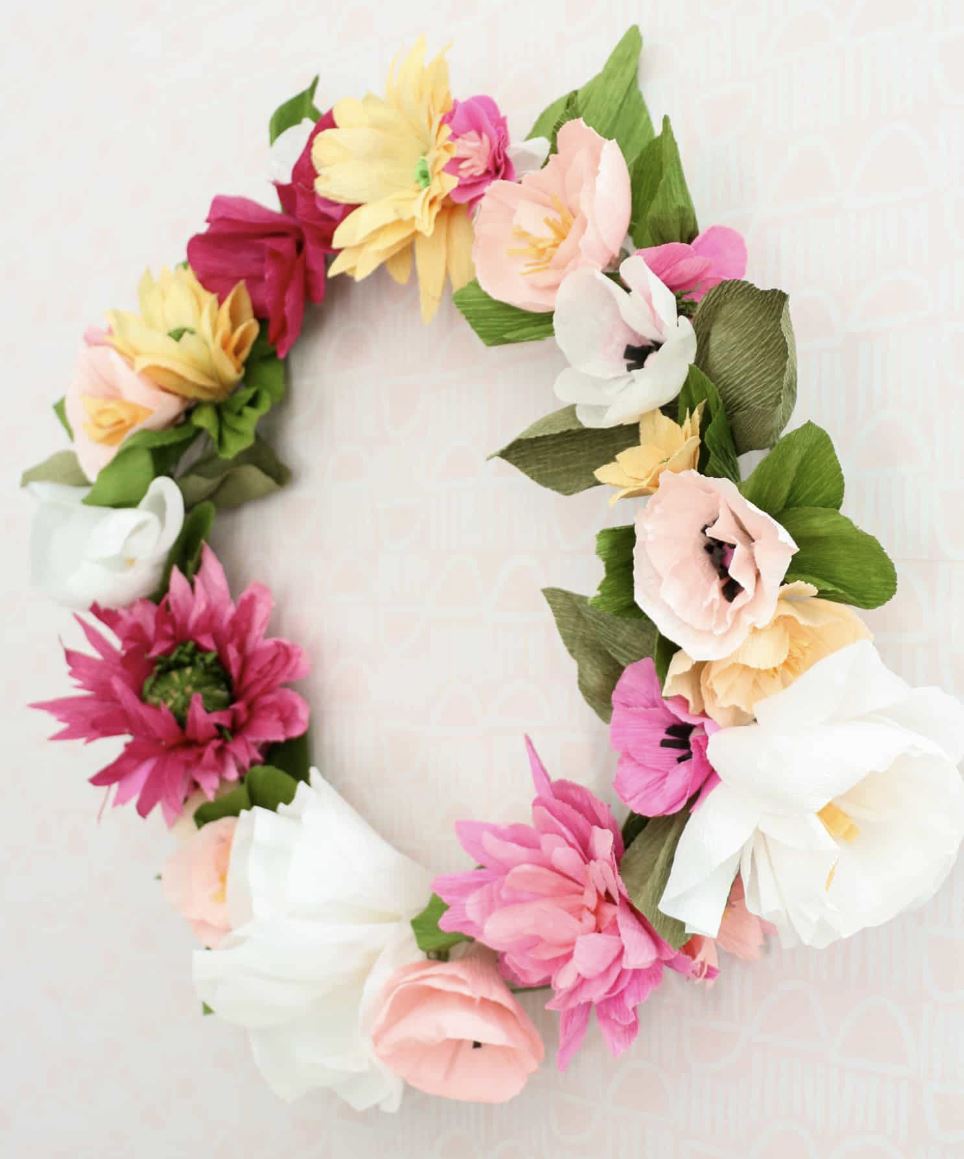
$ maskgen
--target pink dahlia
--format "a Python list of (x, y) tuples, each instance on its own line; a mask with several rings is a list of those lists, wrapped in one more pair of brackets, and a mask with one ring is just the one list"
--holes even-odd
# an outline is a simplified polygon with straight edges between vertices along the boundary
[(235, 781), (262, 758), (268, 745), (304, 734), (308, 723), (308, 706), (301, 696), (281, 685), (307, 675), (308, 665), (303, 650), (287, 641), (264, 636), (273, 604), (269, 591), (254, 583), (233, 603), (221, 563), (207, 546), (193, 585), (175, 568), (168, 592), (158, 605), (145, 598), (117, 611), (94, 606), (91, 613), (116, 636), (118, 647), (86, 621), (78, 620), (97, 656), (65, 650), (71, 675), (84, 693), (37, 704), (67, 726), (52, 738), (90, 741), (115, 735), (129, 738), (120, 756), (90, 779), (94, 785), (116, 785), (115, 806), (137, 798), (137, 813), (146, 817), (159, 802), (169, 825), (178, 818), (189, 795), (199, 788), (210, 800), (221, 783)]
[(527, 738), (536, 795), (532, 807), (532, 824), (501, 825), (464, 821), (456, 827), (461, 844), (481, 868), (436, 879), (433, 888), (450, 907), (439, 922), (442, 929), (466, 934), (500, 952), (503, 974), (522, 987), (551, 986), (554, 993), (546, 1008), (561, 1012), (558, 1066), (564, 1070), (583, 1040), (593, 1008), (612, 1053), (617, 1056), (633, 1042), (639, 1030), (637, 1007), (659, 983), (665, 966), (687, 975), (693, 970), (691, 960), (665, 943), (630, 901), (618, 869), (625, 847), (610, 808), (585, 788), (569, 781), (551, 781)]

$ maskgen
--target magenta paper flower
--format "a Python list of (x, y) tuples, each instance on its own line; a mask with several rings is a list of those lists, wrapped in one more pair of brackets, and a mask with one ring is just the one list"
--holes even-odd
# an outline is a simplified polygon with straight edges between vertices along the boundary
[(723, 281), (743, 278), (746, 272), (747, 252), (743, 237), (730, 227), (714, 226), (702, 232), (690, 243), (675, 242), (641, 249), (637, 251), (656, 276), (672, 291), (694, 302), (700, 301), (708, 291)]
[(633, 1042), (639, 1030), (637, 1007), (661, 981), (664, 966), (688, 976), (693, 962), (667, 945), (630, 901), (618, 870), (624, 850), (621, 834), (608, 806), (583, 787), (565, 780), (552, 782), (528, 739), (527, 744), (536, 794), (532, 806), (532, 825), (459, 822), (457, 832), (464, 849), (482, 868), (437, 878), (432, 887), (450, 907), (439, 922), (442, 929), (466, 934), (500, 952), (502, 970), (510, 981), (525, 987), (550, 985), (554, 993), (546, 1008), (561, 1012), (558, 1066), (564, 1070), (583, 1040), (593, 1008), (612, 1053), (617, 1056)]
[(169, 825), (177, 819), (188, 796), (199, 787), (210, 800), (222, 782), (237, 781), (271, 744), (302, 735), (308, 727), (308, 707), (303, 698), (282, 684), (305, 676), (309, 668), (303, 650), (289, 642), (264, 636), (273, 603), (267, 588), (254, 583), (233, 603), (221, 564), (207, 546), (193, 586), (176, 568), (172, 573), (168, 592), (158, 605), (144, 598), (119, 611), (94, 606), (91, 613), (115, 634), (117, 647), (90, 624), (79, 621), (97, 656), (66, 650), (70, 673), (84, 693), (36, 704), (66, 725), (53, 739), (90, 741), (117, 735), (129, 738), (120, 756), (90, 779), (94, 785), (116, 785), (115, 806), (137, 798), (137, 812), (144, 817), (159, 803)]
[(450, 126), (452, 139), (456, 148), (455, 157), (445, 166), (445, 172), (457, 177), (459, 184), (449, 195), (452, 201), (473, 206), (484, 193), (493, 180), (515, 181), (515, 170), (508, 152), (510, 141), (507, 122), (493, 99), (483, 94), (464, 101), (455, 100), (451, 109), (442, 120)]
[(691, 713), (684, 697), (663, 698), (653, 659), (646, 658), (626, 666), (613, 692), (610, 740), (613, 748), (620, 753), (614, 787), (621, 800), (636, 813), (650, 817), (677, 813), (707, 782), (714, 772), (707, 758), (708, 736), (719, 727), (706, 717)]

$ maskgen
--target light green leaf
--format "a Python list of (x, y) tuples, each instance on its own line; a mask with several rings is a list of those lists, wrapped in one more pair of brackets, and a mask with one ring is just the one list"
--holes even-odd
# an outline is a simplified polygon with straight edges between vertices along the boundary
[(615, 616), (638, 619), (645, 618), (643, 612), (636, 604), (634, 597), (634, 554), (636, 538), (634, 526), (630, 525), (601, 530), (596, 536), (596, 554), (603, 561), (605, 573), (595, 596), (590, 601), (590, 607)]
[(587, 702), (604, 721), (608, 722), (612, 713), (611, 699), (613, 689), (624, 669), (628, 664), (652, 654), (656, 645), (657, 631), (650, 621), (644, 618), (626, 618), (613, 616), (591, 607), (588, 598), (560, 589), (546, 588), (543, 593), (552, 611), (562, 642), (577, 664), (579, 689)]
[(65, 398), (61, 398), (53, 406), (54, 411), (60, 423), (70, 439), (73, 440), (73, 432), (66, 413), (66, 402)]
[(193, 816), (196, 827), (201, 828), (207, 824), (225, 817), (237, 817), (242, 812), (251, 808), (251, 799), (243, 782), (235, 788), (198, 807)]
[(80, 467), (75, 453), (70, 450), (63, 450), (55, 453), (41, 463), (23, 472), (20, 482), (21, 487), (36, 482), (45, 482), (78, 487), (89, 485), (89, 481)]
[(177, 567), (187, 579), (192, 580), (196, 574), (200, 564), (203, 545), (209, 538), (214, 521), (215, 509), (212, 503), (202, 502), (187, 514), (178, 537), (171, 549), (166, 562), (162, 581), (154, 597), (156, 601), (160, 600), (168, 590), (172, 570)]
[(208, 433), (214, 442), (219, 458), (234, 459), (254, 444), (258, 422), (274, 406), (281, 402), (285, 393), (285, 362), (276, 355), (266, 336), (266, 330), (263, 326), (245, 366), (243, 381), (233, 393), (220, 403), (202, 403), (191, 412), (191, 422)]
[(538, 420), (494, 456), (511, 464), (539, 484), (564, 495), (570, 495), (598, 485), (593, 471), (616, 458), (616, 454), (639, 441), (638, 426), (634, 424), (603, 429), (586, 428), (577, 420), (575, 406), (569, 406)]
[(309, 736), (307, 731), (300, 736), (270, 746), (265, 753), (265, 763), (281, 770), (298, 781), (308, 781), (311, 767)]
[(553, 142), (558, 129), (562, 123), (578, 115), (578, 90), (572, 90), (553, 101), (538, 117), (527, 135), (527, 139), (540, 137), (549, 139)]
[(688, 939), (684, 923), (661, 912), (657, 906), (668, 879), (679, 840), (690, 813), (685, 809), (673, 815), (651, 818), (626, 851), (620, 864), (620, 873), (631, 901), (649, 921), (659, 935), (674, 949), (679, 949)]
[(321, 113), (314, 104), (314, 98), (319, 78), (316, 75), (308, 87), (282, 103), (271, 116), (269, 124), (269, 143), (272, 144), (283, 132), (307, 119), (315, 122), (321, 117)]
[(453, 947), (461, 942), (473, 940), (463, 934), (442, 931), (439, 927), (439, 920), (449, 907), (438, 895), (433, 893), (425, 909), (411, 919), (411, 925), (417, 945), (422, 952), (432, 956), (445, 958)]
[(739, 481), (740, 473), (732, 434), (723, 404), (715, 385), (695, 366), (691, 366), (677, 402), (678, 408), (677, 421), (682, 424), (688, 411), (693, 414), (700, 402), (705, 403), (701, 424), (700, 473), (709, 476), (727, 478), (735, 482)]
[(281, 804), (289, 804), (294, 799), (299, 782), (285, 771), (269, 765), (258, 765), (250, 768), (244, 778), (244, 784), (249, 794), (252, 805), (276, 812)]
[(491, 346), (544, 339), (553, 335), (553, 316), (551, 312), (539, 313), (522, 310), (492, 298), (473, 280), (453, 295), (455, 304), (478, 336), (486, 345)]
[(745, 281), (726, 281), (713, 288), (700, 303), (692, 321), (698, 337), (696, 364), (716, 386), (725, 408), (738, 454), (771, 446), (787, 424), (796, 399), (796, 353), (786, 294), (778, 290), (761, 290)]
[(281, 462), (268, 444), (256, 435), (254, 444), (232, 459), (225, 459), (214, 453), (197, 461), (188, 472), (177, 480), (188, 508), (206, 499), (220, 509), (234, 508), (277, 491), (290, 480), (290, 470)]
[(783, 510), (780, 521), (798, 545), (799, 551), (792, 557), (785, 582), (804, 581), (815, 585), (824, 598), (866, 609), (876, 608), (888, 602), (897, 590), (897, 578), (894, 565), (876, 538), (858, 528), (847, 518), (829, 507), (798, 507)]
[(814, 423), (809, 422), (782, 437), (740, 487), (746, 499), (778, 520), (785, 508), (802, 507), (828, 508), (839, 510), (844, 498), (844, 479), (842, 470), (829, 435)]
[(164, 430), (140, 430), (125, 441), (114, 458), (100, 471), (90, 493), (84, 500), (85, 504), (93, 506), (116, 507), (136, 506), (144, 496), (154, 478), (173, 474), (178, 463), (190, 445), (198, 436), (198, 431), (189, 421)]
[(668, 116), (664, 118), (660, 135), (649, 142), (636, 159), (632, 168), (632, 213), (630, 230), (634, 243), (640, 248), (674, 242), (691, 242), (698, 232), (698, 223), (683, 171), (678, 149)]

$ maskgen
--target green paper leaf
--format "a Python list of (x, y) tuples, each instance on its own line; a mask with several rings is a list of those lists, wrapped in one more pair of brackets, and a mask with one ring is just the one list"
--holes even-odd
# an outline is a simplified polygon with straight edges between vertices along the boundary
[(507, 461), (539, 484), (561, 494), (571, 495), (599, 484), (593, 471), (614, 459), (617, 453), (638, 443), (638, 426), (634, 424), (603, 429), (585, 428), (576, 417), (576, 407), (569, 406), (538, 420), (493, 456)]
[(171, 475), (188, 448), (198, 436), (198, 432), (189, 421), (160, 431), (140, 430), (125, 441), (114, 458), (100, 471), (92, 488), (84, 502), (90, 506), (121, 507), (136, 506), (143, 498), (153, 480), (162, 475)]
[(539, 313), (523, 310), (492, 298), (473, 280), (454, 294), (453, 301), (478, 336), (486, 345), (491, 346), (544, 339), (553, 335), (553, 316), (551, 312)]
[(78, 487), (89, 485), (89, 481), (80, 467), (75, 453), (70, 450), (63, 450), (55, 453), (41, 463), (23, 472), (20, 482), (21, 487), (34, 482), (45, 482)]
[(751, 502), (777, 520), (786, 508), (809, 507), (839, 510), (844, 498), (844, 476), (830, 437), (825, 431), (810, 421), (782, 437), (741, 486), (741, 492)]
[(449, 907), (438, 895), (433, 893), (425, 909), (411, 919), (411, 925), (417, 945), (422, 952), (437, 957), (447, 957), (448, 952), (460, 942), (473, 940), (463, 934), (442, 931), (439, 927), (439, 920)]
[(207, 824), (225, 817), (237, 817), (242, 812), (251, 808), (251, 800), (244, 782), (235, 788), (198, 807), (193, 816), (196, 827), (201, 828)]
[(73, 431), (66, 414), (66, 398), (62, 398), (54, 404), (53, 409), (60, 423), (70, 439), (73, 440)]
[(612, 713), (611, 699), (613, 689), (626, 665), (653, 654), (657, 638), (656, 629), (647, 618), (628, 618), (613, 616), (592, 607), (587, 597), (555, 588), (546, 588), (543, 593), (552, 611), (562, 642), (577, 664), (579, 689), (585, 699), (601, 719), (608, 722)]
[(678, 398), (677, 422), (682, 424), (688, 411), (693, 414), (700, 402), (705, 403), (701, 424), (701, 444), (699, 470), (703, 475), (726, 478), (739, 483), (740, 474), (735, 446), (724, 406), (715, 385), (695, 366), (691, 366), (686, 380)]
[(573, 119), (578, 115), (578, 90), (572, 90), (554, 101), (539, 115), (529, 132), (526, 139), (541, 137), (554, 142), (558, 129), (566, 120)]
[(234, 459), (254, 444), (258, 422), (274, 406), (281, 402), (285, 394), (285, 362), (276, 355), (266, 336), (266, 330), (263, 325), (245, 365), (243, 380), (233, 393), (220, 403), (201, 403), (191, 413), (191, 423), (209, 433), (214, 443), (218, 456), (225, 459)]
[(603, 561), (605, 573), (595, 596), (590, 601), (591, 608), (614, 616), (637, 619), (644, 618), (644, 613), (635, 603), (633, 575), (636, 536), (634, 525), (630, 525), (601, 530), (596, 536), (596, 554)]
[(798, 545), (799, 551), (792, 557), (785, 582), (804, 581), (815, 585), (824, 598), (866, 609), (876, 608), (888, 602), (897, 590), (897, 578), (894, 565), (876, 538), (856, 527), (849, 519), (833, 509), (824, 507), (799, 507), (783, 510), (780, 521)]
[(158, 602), (168, 590), (172, 570), (177, 567), (187, 579), (193, 580), (200, 565), (203, 544), (209, 539), (214, 520), (215, 510), (213, 503), (202, 502), (187, 514), (178, 537), (168, 555), (162, 580), (154, 597)]
[(202, 1011), (202, 1016), (207, 1016), (212, 1015), (215, 1013), (212, 1007), (211, 1007), (206, 1003), (202, 1002), (201, 1013)]
[(265, 763), (285, 772), (296, 780), (308, 782), (311, 769), (309, 735), (307, 731), (300, 736), (275, 744), (268, 748), (265, 754)]
[(685, 809), (673, 815), (651, 818), (626, 851), (620, 864), (620, 873), (631, 901), (649, 921), (659, 935), (675, 949), (679, 949), (688, 939), (683, 922), (662, 913), (657, 906), (668, 879), (679, 840), (689, 816), (689, 811)]
[(232, 459), (224, 459), (215, 453), (198, 460), (189, 471), (177, 480), (188, 509), (206, 499), (219, 509), (234, 508), (277, 491), (290, 480), (291, 473), (265, 441), (257, 435), (253, 444)]
[(289, 804), (294, 798), (299, 782), (285, 771), (269, 765), (258, 765), (250, 768), (244, 778), (244, 784), (249, 794), (252, 805), (276, 812), (281, 804)]
[(786, 425), (796, 400), (796, 352), (786, 293), (778, 290), (761, 290), (745, 281), (726, 281), (713, 288), (700, 303), (692, 320), (698, 339), (696, 364), (714, 383), (724, 404), (738, 454), (772, 446)]
[(678, 149), (668, 116), (664, 118), (660, 135), (649, 142), (636, 159), (632, 168), (632, 212), (630, 230), (634, 243), (640, 248), (674, 242), (691, 242), (698, 232), (698, 223), (683, 171)]
[(314, 98), (319, 79), (316, 75), (308, 87), (282, 103), (271, 116), (269, 124), (269, 143), (272, 144), (283, 132), (307, 119), (314, 122), (321, 118), (321, 113), (314, 104)]

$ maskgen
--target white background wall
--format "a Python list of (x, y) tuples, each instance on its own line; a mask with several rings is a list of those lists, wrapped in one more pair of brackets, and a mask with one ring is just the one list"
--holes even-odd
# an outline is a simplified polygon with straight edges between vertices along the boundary
[[(588, 78), (632, 19), (644, 27), (644, 86), (653, 114), (671, 113), (702, 224), (727, 223), (746, 232), (754, 280), (790, 291), (801, 359), (799, 420), (810, 416), (831, 429), (847, 470), (849, 513), (881, 537), (898, 562), (902, 584), (893, 606), (871, 618), (886, 658), (908, 678), (964, 690), (964, 551), (961, 377), (964, 202), (960, 182), (964, 12), (958, 0), (586, 2), (561, 0), (364, 3), (15, 0), (5, 13), (0, 58), (3, 123), (3, 469), (4, 589), (0, 679), (5, 765), (0, 805), (4, 967), (0, 998), (0, 1152), (13, 1156), (463, 1156), (467, 1159), (644, 1155), (655, 1159), (952, 1157), (964, 1147), (964, 872), (923, 911), (824, 952), (775, 952), (761, 965), (730, 964), (710, 993), (671, 978), (647, 1007), (637, 1047), (613, 1066), (596, 1036), (564, 1077), (547, 1065), (514, 1104), (487, 1110), (411, 1096), (398, 1117), (359, 1116), (323, 1096), (285, 1107), (260, 1082), (239, 1032), (200, 1016), (189, 978), (190, 935), (165, 905), (154, 877), (170, 844), (160, 822), (143, 824), (129, 808), (96, 819), (102, 796), (85, 781), (107, 758), (93, 749), (45, 744), (49, 722), (23, 705), (67, 688), (57, 635), (74, 636), (68, 617), (26, 590), (27, 499), (14, 493), (18, 472), (59, 445), (48, 404), (63, 392), (82, 330), (110, 306), (131, 306), (141, 269), (178, 260), (215, 192), (264, 195), (266, 119), (275, 106), (320, 71), (319, 101), (380, 88), (391, 56), (424, 30), (435, 47), (448, 41), (455, 94), (492, 93), (521, 132), (548, 100)], [(546, 584), (591, 590), (593, 534), (608, 515), (601, 492), (563, 501), (483, 456), (554, 405), (550, 387), (560, 359), (550, 346), (484, 351), (449, 306), (423, 330), (413, 294), (378, 276), (360, 287), (337, 283), (292, 358), (292, 392), (276, 434), (298, 482), (283, 496), (220, 522), (216, 542), (237, 585), (257, 576), (275, 587), (278, 629), (310, 647), (318, 763), (389, 838), (439, 871), (462, 863), (450, 829), (455, 817), (524, 817), (529, 787), (520, 735), (531, 732), (551, 771), (605, 788), (613, 768), (604, 728), (584, 705), (538, 589)]]

